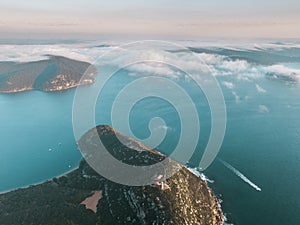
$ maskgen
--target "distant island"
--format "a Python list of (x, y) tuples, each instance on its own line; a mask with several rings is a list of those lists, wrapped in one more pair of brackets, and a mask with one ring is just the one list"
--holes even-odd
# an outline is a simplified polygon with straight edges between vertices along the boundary
[[(94, 77), (98, 70), (89, 63), (75, 60), (60, 56), (54, 56), (50, 55), (48, 59), (32, 62), (19, 63), (15, 62), (0, 62), (0, 93), (14, 93), (32, 90), (37, 90), (49, 92), (56, 91), (60, 91), (76, 87), (82, 85), (90, 84), (94, 82)], [(86, 79), (80, 80), (84, 73), (88, 74)]]
[[(224, 219), (219, 202), (214, 196), (205, 181), (193, 174), (185, 167), (173, 161), (172, 165), (180, 168), (179, 172), (167, 180), (159, 181), (154, 185), (144, 186), (128, 186), (115, 183), (97, 174), (83, 159), (79, 167), (75, 170), (65, 175), (55, 178), (44, 183), (13, 191), (0, 195), (0, 217), (1, 225), (95, 225), (111, 225), (132, 224), (137, 225), (158, 224), (169, 224), (180, 225), (184, 224), (213, 225), (223, 225)], [(96, 148), (94, 140), (99, 137), (113, 156), (129, 164), (143, 165), (160, 161), (166, 158), (161, 154), (122, 134), (122, 138), (130, 143), (130, 148), (122, 144), (115, 135), (119, 132), (106, 125), (102, 125), (87, 132), (78, 142), (79, 146), (83, 144)], [(139, 151), (134, 149), (138, 147)]]

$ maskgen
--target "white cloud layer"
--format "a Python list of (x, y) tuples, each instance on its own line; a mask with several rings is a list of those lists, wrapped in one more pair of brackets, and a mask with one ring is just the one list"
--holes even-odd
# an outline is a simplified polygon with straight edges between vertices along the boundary
[(265, 105), (259, 105), (259, 112), (262, 113), (268, 113), (269, 111), (268, 107)]
[(261, 85), (256, 84), (256, 88), (259, 93), (266, 93), (266, 90), (260, 86)]
[(295, 81), (300, 82), (300, 69), (295, 69), (289, 68), (283, 65), (273, 65), (265, 68), (263, 69), (267, 72), (265, 73), (270, 73), (275, 75), (276, 76), (289, 78)]
[[(241, 80), (252, 81), (270, 74), (275, 78), (285, 77), (300, 83), (300, 69), (294, 69), (290, 68), (285, 65), (275, 65), (267, 66), (251, 64), (244, 60), (233, 60), (225, 56), (203, 53), (196, 54), (189, 52), (170, 52), (164, 50), (169, 50), (166, 44), (165, 49), (156, 50), (150, 49), (143, 51), (135, 49), (121, 51), (121, 55), (116, 52), (117, 55), (113, 55), (106, 57), (107, 63), (121, 65), (124, 60), (139, 61), (139, 58), (148, 59), (159, 63), (138, 63), (130, 66), (130, 75), (136, 76), (146, 74), (160, 75), (174, 78), (184, 75), (173, 68), (177, 67), (178, 69), (189, 68), (189, 70), (194, 71), (193, 76), (197, 76), (201, 71), (210, 72), (215, 76), (231, 76)], [(104, 54), (116, 47), (97, 47), (95, 43), (85, 43), (83, 44), (71, 44), (49, 45), (0, 45), (0, 61), (13, 61), (20, 62), (35, 61), (45, 59), (47, 55), (59, 55), (68, 57), (74, 59), (91, 62), (92, 63)], [(223, 81), (223, 85), (230, 89), (234, 88), (233, 83)], [(256, 85), (257, 91), (261, 93), (267, 92), (261, 86)], [(168, 66), (163, 63), (166, 61), (171, 64)], [(268, 44), (264, 47), (270, 47)], [(112, 43), (115, 45), (118, 43)]]
[(234, 84), (231, 82), (223, 81), (222, 84), (229, 89), (233, 89), (234, 88)]

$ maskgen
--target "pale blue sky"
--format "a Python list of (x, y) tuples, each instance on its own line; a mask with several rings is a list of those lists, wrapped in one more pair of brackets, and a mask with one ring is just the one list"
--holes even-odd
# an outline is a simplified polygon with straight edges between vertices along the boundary
[(255, 37), (294, 38), (300, 37), (300, 0), (251, 0), (211, 0), (207, 1), (195, 0), (112, 0), (108, 1), (96, 0), (29, 0), (25, 1), (13, 0), (0, 0), (0, 31), (2, 35), (39, 34), (58, 33), (65, 34), (80, 34), (84, 35), (91, 34), (133, 35), (152, 35), (192, 37), (238, 37), (251, 38)]

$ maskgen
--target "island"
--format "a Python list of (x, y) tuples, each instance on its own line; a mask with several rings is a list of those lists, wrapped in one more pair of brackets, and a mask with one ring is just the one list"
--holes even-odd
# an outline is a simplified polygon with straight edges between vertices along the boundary
[[(94, 77), (97, 72), (96, 68), (89, 63), (71, 59), (61, 56), (48, 55), (47, 59), (33, 62), (0, 62), (0, 93), (13, 93), (34, 90), (44, 91), (48, 92), (65, 90), (76, 87), (80, 85), (86, 85), (95, 82)], [(84, 74), (85, 74), (85, 79), (81, 79)]]
[[(0, 195), (0, 217), (1, 225), (96, 225), (118, 225), (125, 224), (142, 225), (155, 224), (159, 225), (166, 224), (181, 225), (185, 224), (190, 225), (221, 225), (225, 221), (220, 206), (220, 202), (214, 195), (206, 182), (197, 176), (184, 166), (171, 160), (171, 166), (179, 167), (179, 171), (169, 178), (151, 185), (141, 186), (128, 186), (112, 182), (94, 171), (85, 160), (82, 160), (78, 168), (66, 174), (40, 184), (8, 192)], [(128, 164), (141, 165), (151, 164), (166, 159), (164, 155), (120, 133), (108, 125), (100, 125), (89, 131), (79, 139), (78, 146), (85, 145), (92, 148), (99, 148), (94, 140), (100, 138), (104, 145), (112, 155)], [(121, 135), (122, 141), (118, 139)], [(124, 141), (129, 141), (126, 145)]]

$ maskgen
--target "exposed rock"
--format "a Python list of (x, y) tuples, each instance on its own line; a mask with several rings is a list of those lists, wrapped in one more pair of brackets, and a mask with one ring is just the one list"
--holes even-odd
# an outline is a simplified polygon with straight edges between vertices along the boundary
[(87, 209), (91, 209), (95, 214), (97, 211), (97, 207), (98, 203), (102, 196), (102, 191), (95, 191), (92, 196), (88, 197), (82, 202), (81, 203), (83, 206), (84, 204)]
[[(220, 208), (219, 203), (206, 183), (183, 166), (175, 162), (169, 165), (179, 167), (180, 171), (166, 180), (162, 180), (163, 176), (159, 175), (153, 179), (157, 182), (153, 185), (143, 186), (128, 186), (115, 183), (97, 174), (83, 159), (78, 169), (66, 175), (38, 185), (0, 195), (0, 217), (1, 225), (15, 225), (28, 224), (35, 225), (39, 224), (48, 225), (52, 224), (63, 225), (83, 224), (96, 225), (149, 224), (200, 225), (221, 225), (223, 221), (223, 215)], [(116, 131), (108, 126), (98, 126), (85, 134), (79, 141), (79, 145), (86, 144), (97, 148), (94, 141), (99, 136), (112, 155), (129, 164), (142, 165), (151, 164), (163, 160), (165, 156), (154, 150), (150, 149), (138, 142), (119, 133), (123, 141), (130, 143), (130, 148), (122, 144), (116, 137)], [(93, 197), (95, 190), (101, 191), (102, 195), (95, 210), (86, 209), (81, 203), (89, 197)]]

